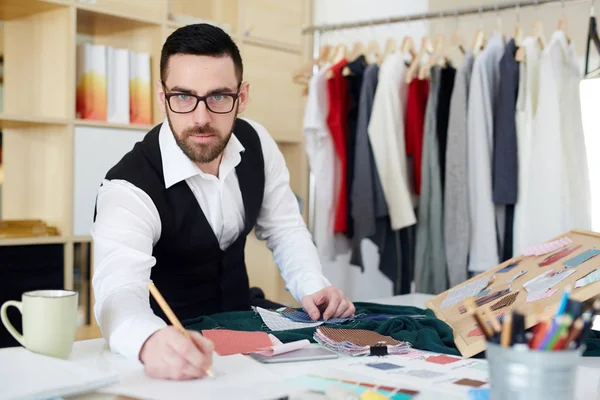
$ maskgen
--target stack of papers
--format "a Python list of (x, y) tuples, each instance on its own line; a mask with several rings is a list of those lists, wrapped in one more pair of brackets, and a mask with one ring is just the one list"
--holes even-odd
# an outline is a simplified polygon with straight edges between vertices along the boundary
[(373, 354), (374, 349), (377, 354), (381, 354), (378, 350), (385, 347), (384, 354), (403, 354), (411, 351), (411, 344), (407, 342), (400, 342), (388, 336), (384, 336), (378, 333), (371, 331), (359, 329), (340, 329), (334, 328), (318, 327), (314, 335), (314, 339), (320, 344), (336, 352), (346, 354), (352, 356), (361, 356)]

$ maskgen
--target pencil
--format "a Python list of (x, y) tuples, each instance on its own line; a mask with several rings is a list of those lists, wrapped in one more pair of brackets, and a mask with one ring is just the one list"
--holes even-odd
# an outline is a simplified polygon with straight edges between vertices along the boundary
[[(190, 340), (192, 339), (172, 310), (162, 295), (155, 286), (153, 282), (149, 282), (148, 285), (150, 292), (155, 299), (173, 326), (179, 330), (184, 336)], [(214, 376), (210, 368), (206, 372), (207, 376), (212, 377)]]
[(468, 311), (471, 311), (474, 317), (481, 328), (485, 336), (489, 340), (493, 337), (493, 333), (490, 327), (483, 318), (474, 307), (474, 303), (472, 299), (473, 298), (469, 298), (464, 301), (464, 303)]
[(508, 312), (505, 316), (503, 320), (501, 338), (501, 343), (502, 347), (510, 347), (511, 343), (512, 329), (512, 313)]

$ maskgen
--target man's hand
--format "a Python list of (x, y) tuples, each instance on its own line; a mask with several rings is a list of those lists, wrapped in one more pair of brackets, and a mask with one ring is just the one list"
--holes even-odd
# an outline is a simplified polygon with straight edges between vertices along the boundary
[(144, 364), (146, 373), (149, 377), (161, 379), (184, 380), (199, 378), (205, 376), (207, 370), (212, 366), (212, 354), (214, 347), (211, 341), (205, 338), (198, 331), (188, 331), (191, 340), (187, 338), (173, 326), (168, 326), (157, 331), (146, 340), (140, 352), (140, 361)]
[(310, 316), (312, 320), (317, 320), (322, 316), (325, 321), (331, 318), (346, 318), (352, 316), (356, 310), (352, 302), (346, 297), (342, 291), (332, 286), (329, 286), (313, 294), (305, 296), (300, 300), (303, 308)]

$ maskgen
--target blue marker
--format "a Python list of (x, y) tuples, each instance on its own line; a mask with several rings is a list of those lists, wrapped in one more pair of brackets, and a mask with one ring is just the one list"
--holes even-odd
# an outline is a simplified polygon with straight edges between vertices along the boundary
[(561, 316), (565, 312), (568, 301), (569, 295), (571, 291), (571, 287), (567, 285), (564, 292), (556, 314), (556, 317)]

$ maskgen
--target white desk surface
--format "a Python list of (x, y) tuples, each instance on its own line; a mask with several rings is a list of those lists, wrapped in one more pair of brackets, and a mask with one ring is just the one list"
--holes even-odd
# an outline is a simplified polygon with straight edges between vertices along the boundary
[[(142, 368), (139, 363), (126, 360), (120, 356), (109, 351), (104, 339), (96, 339), (92, 340), (75, 342), (71, 360), (77, 363), (107, 370), (119, 371), (121, 381), (127, 378), (127, 373)], [(583, 357), (579, 368), (576, 387), (576, 400), (600, 400), (600, 358), (590, 357)], [(300, 375), (311, 372), (319, 361), (307, 363), (265, 364), (263, 365), (279, 375), (282, 379)], [(413, 306), (424, 308), (424, 302), (432, 296), (421, 294), (406, 295), (372, 300), (372, 302), (384, 304)], [(119, 399), (118, 396), (103, 394), (89, 394), (84, 396), (79, 396), (72, 400), (110, 400)], [(198, 398), (203, 397), (198, 392)]]

